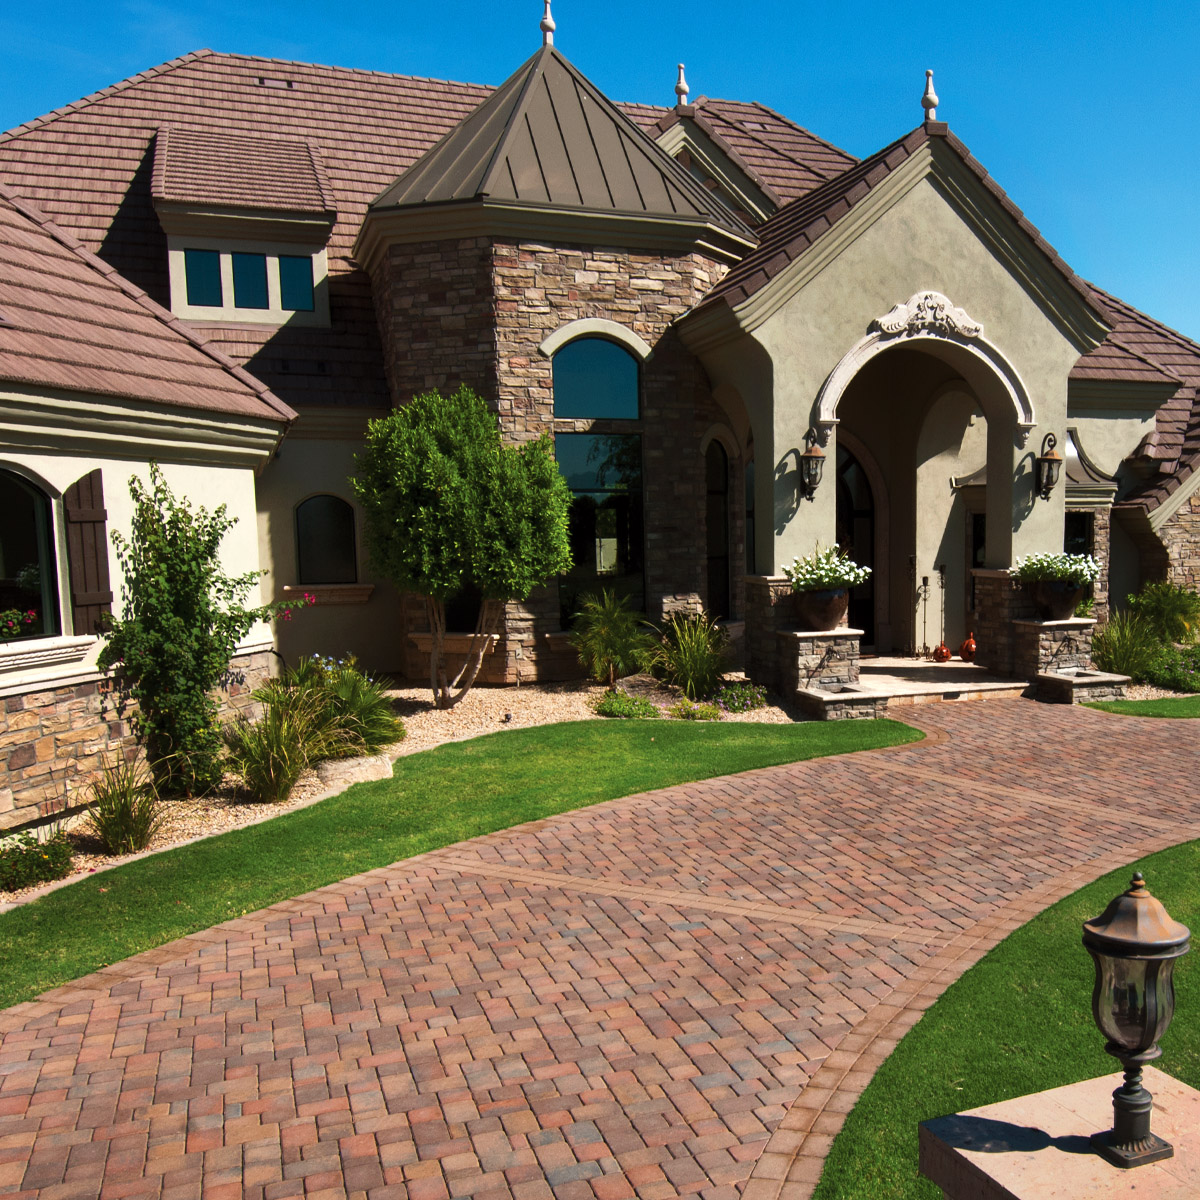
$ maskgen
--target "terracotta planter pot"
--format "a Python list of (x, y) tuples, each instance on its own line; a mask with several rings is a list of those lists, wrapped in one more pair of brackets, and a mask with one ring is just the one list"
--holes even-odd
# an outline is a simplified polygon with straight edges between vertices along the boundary
[(1048, 620), (1063, 620), (1072, 617), (1085, 591), (1084, 586), (1078, 586), (1054, 580), (1042, 580), (1029, 585), (1034, 605), (1039, 617)]
[(799, 628), (806, 631), (829, 631), (838, 627), (848, 610), (849, 596), (849, 589), (845, 587), (801, 592), (796, 593), (796, 609)]

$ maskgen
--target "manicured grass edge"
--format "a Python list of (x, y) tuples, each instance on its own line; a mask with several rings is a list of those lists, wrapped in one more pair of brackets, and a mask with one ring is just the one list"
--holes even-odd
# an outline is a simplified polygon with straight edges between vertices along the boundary
[(132, 861), (82, 879), (0, 915), (0, 1008), (145, 950), (357, 874), (473, 837), (602, 802), (688, 782), (857, 750), (880, 749), (922, 740), (922, 732), (892, 720), (793, 724), (581, 721), (500, 732), (399, 758), (390, 779), (357, 784), (322, 801), (263, 822)]
[(1094, 702), (1084, 705), (1090, 708), (1114, 714), (1152, 718), (1188, 719), (1200, 718), (1200, 694), (1192, 696), (1133, 701), (1125, 700)]

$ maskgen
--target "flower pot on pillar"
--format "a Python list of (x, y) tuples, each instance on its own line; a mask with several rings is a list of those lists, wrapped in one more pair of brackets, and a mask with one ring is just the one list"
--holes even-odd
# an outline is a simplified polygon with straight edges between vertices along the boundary
[(1072, 617), (1084, 594), (1085, 587), (1058, 580), (1042, 580), (1029, 585), (1035, 609), (1040, 617), (1047, 620), (1064, 620)]
[(849, 588), (841, 587), (797, 592), (795, 598), (798, 626), (806, 631), (829, 631), (837, 628), (847, 613), (849, 600)]

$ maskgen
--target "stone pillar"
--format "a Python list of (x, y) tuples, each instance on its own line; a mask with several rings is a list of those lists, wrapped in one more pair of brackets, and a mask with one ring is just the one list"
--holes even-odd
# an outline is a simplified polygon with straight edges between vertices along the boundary
[(751, 680), (769, 688), (780, 687), (779, 665), (779, 648), (775, 633), (782, 629), (795, 626), (797, 620), (791, 584), (785, 576), (748, 575), (744, 577), (746, 603), (745, 642), (746, 673)]
[(1017, 677), (1032, 680), (1045, 672), (1061, 672), (1072, 669), (1090, 670), (1092, 639), (1096, 622), (1089, 618), (1069, 618), (1064, 620), (1047, 621), (1032, 619), (1018, 619), (1013, 622), (1013, 672)]
[(1007, 677), (1016, 675), (1014, 663), (1013, 621), (1034, 618), (1034, 608), (1026, 588), (1014, 582), (1006, 569), (975, 569), (971, 572), (975, 582), (976, 609), (975, 636), (977, 644), (976, 663), (990, 672)]
[(802, 631), (786, 630), (775, 633), (778, 659), (779, 689), (783, 695), (790, 696), (807, 689), (834, 690), (858, 682), (861, 630), (843, 627), (830, 631)]

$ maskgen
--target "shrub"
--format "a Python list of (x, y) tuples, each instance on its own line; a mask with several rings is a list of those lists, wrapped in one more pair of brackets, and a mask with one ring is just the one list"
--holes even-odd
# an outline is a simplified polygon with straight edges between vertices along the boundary
[(695, 702), (685, 699), (681, 699), (668, 710), (669, 715), (675, 718), (683, 720), (708, 721), (719, 721), (721, 717), (721, 710), (715, 703)]
[(1148, 623), (1134, 613), (1119, 612), (1112, 615), (1107, 623), (1097, 629), (1093, 639), (1092, 658), (1095, 665), (1101, 670), (1127, 675), (1136, 681), (1144, 681), (1153, 661), (1162, 649), (1161, 643)]
[(638, 616), (630, 611), (628, 599), (604, 588), (599, 594), (589, 594), (581, 598), (570, 639), (584, 668), (592, 678), (613, 688), (618, 678), (641, 670), (654, 649), (654, 640), (644, 628)]
[(63, 831), (56, 829), (42, 841), (36, 833), (27, 830), (0, 840), (0, 889), (12, 890), (65, 877), (71, 871), (72, 857), (71, 847)]
[(656, 718), (661, 714), (658, 708), (649, 698), (632, 696), (617, 690), (610, 690), (592, 704), (593, 710), (600, 716), (614, 718), (630, 718), (635, 719)]
[(128, 854), (144, 850), (161, 825), (165, 816), (149, 770), (135, 762), (128, 762), (119, 754), (114, 761), (104, 765), (101, 778), (89, 786), (91, 800), (88, 806), (85, 827), (86, 831), (97, 838), (109, 854)]
[(262, 715), (256, 722), (241, 718), (226, 727), (225, 735), (230, 752), (230, 765), (240, 774), (251, 797), (258, 802), (277, 802), (287, 799), (309, 761), (305, 748), (306, 738), (311, 737), (312, 706), (289, 697), (282, 703), (266, 703)]
[(1146, 670), (1146, 680), (1156, 686), (1182, 692), (1200, 692), (1200, 647), (1188, 646), (1181, 650), (1172, 645), (1165, 645), (1152, 657)]
[(1195, 641), (1200, 612), (1200, 595), (1186, 588), (1163, 581), (1147, 583), (1137, 594), (1128, 598), (1130, 610), (1148, 624), (1158, 639), (1164, 642), (1189, 643)]
[(660, 641), (650, 660), (650, 665), (655, 674), (680, 687), (688, 698), (693, 700), (710, 696), (720, 682), (728, 654), (728, 634), (704, 613), (693, 615), (680, 613), (671, 616), (660, 631)]
[(741, 713), (761, 708), (766, 705), (766, 690), (763, 686), (744, 681), (723, 684), (715, 694), (713, 698), (717, 706), (725, 713)]
[(222, 739), (213, 692), (225, 675), (240, 640), (256, 622), (284, 609), (277, 605), (248, 609), (243, 604), (260, 575), (256, 571), (231, 579), (220, 570), (219, 545), (234, 523), (223, 505), (211, 513), (174, 497), (157, 465), (152, 463), (148, 488), (135, 477), (129, 481), (135, 509), (128, 542), (118, 531), (112, 535), (123, 577), (121, 617), (113, 620), (98, 662), (102, 670), (120, 666), (122, 682), (136, 701), (135, 728), (143, 741), (159, 795), (202, 792), (220, 782)]
[(405, 735), (403, 724), (395, 715), (384, 683), (371, 678), (359, 669), (355, 657), (343, 660), (315, 657), (301, 659), (296, 669), (255, 694), (264, 703), (300, 705), (309, 728), (306, 738), (308, 762), (372, 752), (403, 739)]

